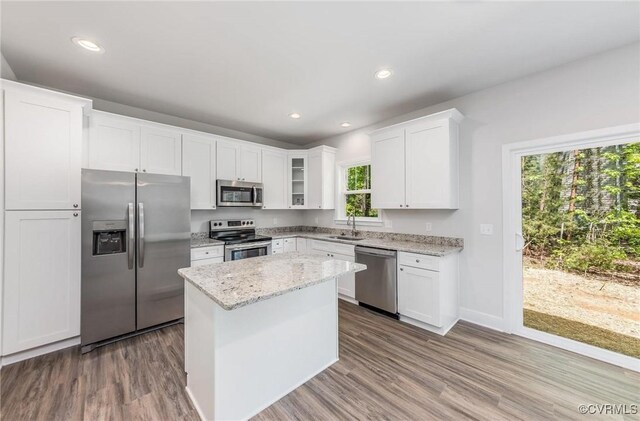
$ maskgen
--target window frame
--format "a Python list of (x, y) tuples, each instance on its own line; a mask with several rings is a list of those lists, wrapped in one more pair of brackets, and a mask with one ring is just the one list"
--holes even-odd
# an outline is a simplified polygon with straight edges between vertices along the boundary
[[(366, 157), (358, 159), (343, 161), (336, 163), (336, 190), (334, 223), (346, 225), (347, 221), (346, 208), (346, 198), (347, 194), (372, 193), (371, 189), (349, 191), (347, 188), (347, 173), (349, 168), (358, 166), (371, 165), (371, 161), (370, 157)], [(383, 225), (382, 213), (382, 209), (377, 209), (378, 213), (378, 217), (355, 217), (357, 225), (368, 225), (379, 226)]]

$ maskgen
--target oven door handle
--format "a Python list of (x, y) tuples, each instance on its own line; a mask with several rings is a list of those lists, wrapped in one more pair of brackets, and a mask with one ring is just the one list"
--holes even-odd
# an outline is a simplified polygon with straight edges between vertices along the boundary
[(262, 247), (271, 245), (271, 241), (267, 241), (263, 242), (257, 242), (239, 245), (227, 245), (224, 247), (228, 250), (233, 250), (233, 251), (249, 249)]

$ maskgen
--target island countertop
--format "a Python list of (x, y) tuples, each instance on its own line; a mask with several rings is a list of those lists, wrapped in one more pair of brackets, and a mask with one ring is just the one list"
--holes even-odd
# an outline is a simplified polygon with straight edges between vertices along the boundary
[(366, 266), (361, 264), (339, 260), (316, 254), (294, 252), (239, 260), (222, 263), (180, 269), (177, 273), (197, 288), (226, 310), (231, 310), (323, 282), (347, 273), (365, 270)]

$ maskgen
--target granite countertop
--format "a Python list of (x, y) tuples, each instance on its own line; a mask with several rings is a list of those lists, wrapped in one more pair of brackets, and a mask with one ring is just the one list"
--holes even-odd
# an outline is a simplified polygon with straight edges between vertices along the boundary
[(320, 283), (350, 272), (358, 272), (366, 269), (365, 265), (330, 258), (317, 254), (292, 252), (291, 253), (245, 259), (221, 263), (181, 269), (177, 271), (184, 279), (195, 286), (219, 305), (226, 310), (231, 310)]
[(208, 238), (209, 237), (196, 237), (192, 236), (191, 241), (191, 248), (197, 248), (209, 246), (216, 246), (220, 245), (224, 246), (224, 241), (217, 240)]
[(394, 239), (386, 238), (365, 238), (357, 241), (336, 239), (329, 237), (337, 235), (333, 233), (329, 234), (325, 233), (316, 233), (304, 231), (294, 231), (286, 232), (287, 231), (274, 234), (269, 234), (275, 239), (297, 237), (327, 241), (354, 245), (358, 245), (398, 251), (415, 253), (436, 256), (443, 256), (462, 251), (463, 247), (459, 246), (438, 244), (426, 242)]

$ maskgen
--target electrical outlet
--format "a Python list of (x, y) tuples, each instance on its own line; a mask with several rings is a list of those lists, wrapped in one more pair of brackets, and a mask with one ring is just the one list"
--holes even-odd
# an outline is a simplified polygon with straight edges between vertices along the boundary
[(384, 219), (384, 224), (385, 228), (392, 228), (392, 220), (387, 218), (388, 219)]
[(432, 231), (432, 223), (428, 222), (425, 225), (425, 231), (429, 232)]
[(480, 231), (482, 235), (493, 235), (493, 224), (481, 224), (480, 227)]
[(273, 225), (277, 225), (278, 223), (278, 219), (279, 218), (275, 217), (273, 219)]

